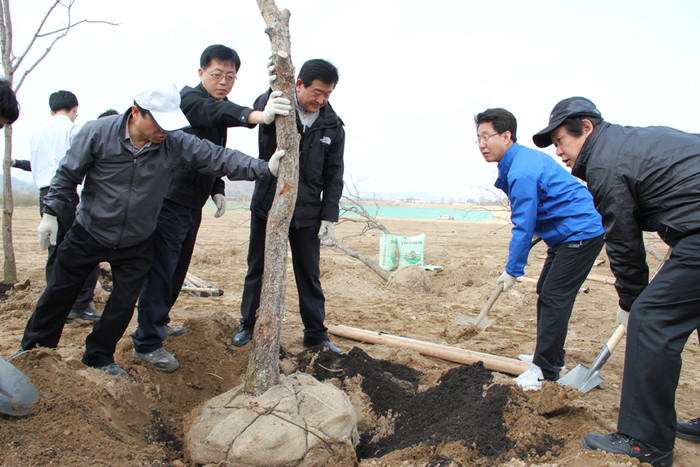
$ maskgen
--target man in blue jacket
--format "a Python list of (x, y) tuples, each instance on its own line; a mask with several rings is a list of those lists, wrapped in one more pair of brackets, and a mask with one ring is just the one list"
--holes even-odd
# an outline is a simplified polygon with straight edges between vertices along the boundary
[[(554, 143), (557, 155), (572, 169), (572, 173), (587, 182), (597, 209), (601, 213), (606, 234), (606, 247), (619, 298), (617, 320), (627, 328), (626, 352), (617, 432), (608, 434), (587, 433), (582, 440), (582, 447), (631, 456), (656, 466), (672, 466), (675, 436), (700, 441), (700, 419), (676, 423), (675, 396), (682, 363), (681, 355), (690, 334), (700, 326), (700, 177), (700, 137), (664, 126), (642, 127), (621, 126), (604, 121), (601, 113), (589, 99), (577, 96), (562, 100), (552, 109), (548, 126), (532, 137), (536, 145), (542, 148)], [(674, 250), (650, 283), (643, 231), (654, 231)]]
[[(154, 242), (154, 260), (139, 297), (138, 306), (138, 326), (132, 337), (134, 344), (133, 355), (161, 371), (170, 372), (179, 368), (179, 363), (174, 355), (162, 346), (166, 336), (180, 336), (187, 332), (186, 327), (169, 327), (169, 312), (177, 299), (188, 270), (201, 220), (202, 208), (210, 195), (217, 208), (215, 217), (223, 216), (226, 208), (225, 185), (223, 179), (192, 169), (181, 169), (174, 173), (159, 215)], [(241, 106), (229, 101), (227, 97), (235, 83), (241, 62), (236, 50), (217, 43), (206, 48), (201, 55), (199, 72), (200, 84), (194, 87), (185, 86), (181, 91), (181, 108), (191, 126), (183, 131), (221, 146), (226, 147), (228, 128), (240, 126), (251, 128), (258, 124), (272, 122), (276, 115), (288, 115), (291, 110), (289, 101), (277, 95), (273, 96), (262, 111)]]
[(523, 275), (533, 236), (538, 235), (548, 246), (547, 256), (537, 284), (537, 343), (530, 368), (513, 380), (525, 390), (540, 390), (545, 379), (555, 381), (565, 361), (564, 347), (569, 321), (577, 293), (588, 274), (604, 243), (601, 219), (594, 207), (591, 195), (581, 182), (572, 176), (549, 156), (541, 152), (522, 146), (516, 142), (517, 123), (514, 115), (505, 109), (493, 108), (477, 114), (475, 121), (477, 128), (477, 143), (485, 161), (498, 163), (499, 174), (495, 186), (505, 192), (511, 204), (512, 236), (505, 270), (497, 280), (505, 292), (516, 283), (516, 277)]
[(114, 375), (126, 376), (126, 372), (114, 363), (115, 347), (130, 322), (138, 295), (152, 262), (154, 232), (159, 211), (173, 174), (179, 168), (199, 169), (208, 175), (251, 180), (267, 178), (278, 173), (280, 158), (285, 151), (279, 151), (271, 157), (269, 163), (177, 130), (189, 124), (180, 108), (180, 96), (174, 83), (161, 79), (153, 79), (141, 85), (131, 108), (122, 115), (115, 115), (88, 122), (76, 136), (57, 170), (46, 196), (42, 219), (38, 229), (40, 246), (55, 244), (59, 217), (68, 209), (73, 209), (72, 198), (78, 184), (84, 179), (84, 186), (75, 221), (58, 248), (54, 271), (26, 326), (19, 353), (40, 346), (55, 348), (60, 339), (66, 317), (85, 280), (96, 265), (103, 261), (109, 261), (113, 276), (113, 290), (104, 308), (102, 316), (86, 339), (86, 349), (81, 360), (86, 365)]
[[(325, 60), (315, 59), (303, 63), (296, 84), (297, 128), (300, 136), (299, 175), (298, 194), (289, 231), (289, 240), (296, 283), (298, 288), (300, 313), (304, 326), (303, 344), (308, 347), (321, 345), (335, 353), (343, 352), (330, 342), (325, 325), (325, 298), (321, 288), (319, 263), (320, 259), (320, 241), (331, 236), (339, 214), (339, 203), (343, 187), (343, 160), (345, 136), (342, 121), (329, 104), (328, 100), (339, 79), (336, 67)], [(241, 304), (241, 327), (232, 340), (233, 345), (240, 346), (247, 344), (252, 336), (260, 300), (264, 262), (264, 249), (267, 216), (275, 196), (276, 179), (256, 181), (251, 207), (251, 226), (248, 257), (248, 267)], [(259, 133), (260, 157), (265, 160), (276, 151), (276, 129), (274, 124), (260, 126)], [(270, 90), (257, 99), (254, 108), (263, 109), (270, 98)]]

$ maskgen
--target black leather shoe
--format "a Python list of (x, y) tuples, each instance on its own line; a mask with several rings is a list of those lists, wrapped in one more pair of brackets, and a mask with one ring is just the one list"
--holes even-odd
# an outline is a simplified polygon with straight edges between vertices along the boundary
[(665, 451), (659, 449), (651, 444), (645, 443), (618, 432), (606, 435), (602, 435), (595, 433), (588, 433), (582, 438), (581, 445), (584, 449), (591, 450), (600, 450), (615, 454), (622, 454), (639, 459), (640, 461), (648, 463), (655, 467), (673, 467), (673, 449)]
[(313, 346), (323, 345), (327, 349), (334, 353), (343, 356), (344, 352), (327, 339), (320, 342), (313, 343), (305, 338), (303, 341), (303, 345), (308, 348), (315, 347)]
[(700, 417), (692, 419), (687, 422), (681, 421), (677, 421), (676, 432), (676, 436), (679, 438), (700, 444)]
[(93, 321), (98, 321), (102, 315), (95, 311), (91, 306), (83, 310), (78, 310), (72, 309), (69, 314), (66, 320), (66, 323), (70, 323), (76, 319), (81, 319)]
[(246, 345), (252, 339), (254, 328), (249, 328), (241, 327), (237, 333), (233, 337), (231, 342), (235, 346), (240, 347)]

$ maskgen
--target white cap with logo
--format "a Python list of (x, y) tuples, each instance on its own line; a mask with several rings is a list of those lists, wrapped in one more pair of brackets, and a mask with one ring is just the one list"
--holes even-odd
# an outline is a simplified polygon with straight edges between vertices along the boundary
[(189, 122), (180, 108), (180, 95), (174, 82), (161, 77), (151, 77), (139, 85), (134, 101), (142, 108), (150, 113), (156, 125), (163, 131), (173, 131), (190, 126)]

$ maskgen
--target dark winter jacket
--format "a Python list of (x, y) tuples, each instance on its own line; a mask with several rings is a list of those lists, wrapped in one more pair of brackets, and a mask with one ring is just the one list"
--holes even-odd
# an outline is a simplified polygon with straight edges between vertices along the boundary
[[(219, 100), (212, 97), (201, 84), (193, 88), (186, 85), (181, 91), (181, 108), (192, 127), (182, 130), (202, 139), (206, 139), (222, 147), (226, 146), (228, 127), (243, 126), (250, 128), (256, 126), (246, 123), (252, 109), (235, 104), (226, 98)], [(195, 209), (201, 209), (209, 197), (217, 193), (225, 195), (225, 185), (223, 179), (210, 176), (195, 170), (178, 170), (174, 175), (167, 193), (166, 198), (171, 201)]]
[(667, 127), (625, 127), (604, 122), (595, 128), (584, 144), (571, 173), (587, 182), (597, 210), (601, 213), (606, 234), (606, 246), (622, 308), (627, 310), (648, 283), (648, 269), (642, 231), (656, 231), (669, 246), (674, 246), (680, 238), (700, 230), (700, 137)]
[(164, 142), (151, 144), (135, 155), (125, 146), (124, 129), (130, 114), (130, 110), (124, 114), (106, 117), (86, 123), (76, 136), (57, 170), (44, 201), (44, 212), (59, 216), (69, 208), (76, 191), (76, 186), (85, 178), (76, 220), (91, 235), (106, 247), (121, 248), (135, 245), (147, 239), (155, 229), (158, 215), (173, 173), (180, 168), (197, 169), (207, 174), (218, 177), (225, 175), (232, 179), (250, 180), (270, 177), (267, 162), (250, 157), (238, 151), (225, 148), (181, 131), (169, 132)]
[[(297, 128), (301, 136), (300, 142), (298, 194), (291, 226), (297, 228), (308, 227), (320, 223), (320, 220), (337, 221), (339, 214), (339, 203), (343, 188), (343, 160), (345, 137), (342, 121), (334, 111), (328, 102), (319, 112), (319, 116), (310, 128), (303, 132), (301, 124), (297, 116)], [(277, 178), (272, 177), (256, 181), (250, 211), (262, 218), (266, 218), (274, 198)], [(259, 157), (267, 161), (276, 150), (276, 128), (274, 124), (268, 125), (261, 125), (259, 131)], [(254, 106), (256, 110), (263, 110), (268, 100), (270, 90), (256, 99)]]

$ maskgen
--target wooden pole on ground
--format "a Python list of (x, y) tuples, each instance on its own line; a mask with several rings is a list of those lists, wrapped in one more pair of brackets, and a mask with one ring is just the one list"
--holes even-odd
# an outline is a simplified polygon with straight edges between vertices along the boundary
[[(268, 214), (265, 244), (264, 267), (260, 306), (257, 312), (256, 323), (245, 381), (245, 392), (258, 395), (279, 383), (279, 350), (284, 311), (284, 305), (287, 258), (287, 244), (289, 227), (297, 196), (299, 147), (299, 136), (297, 132), (295, 110), (293, 104), (291, 114), (285, 117), (277, 116), (275, 120), (277, 140), (277, 148), (286, 150), (286, 156), (282, 158), (276, 186), (276, 191), (272, 206)], [(280, 12), (273, 0), (256, 0), (266, 25), (266, 32), (270, 38), (276, 77), (272, 87), (276, 91), (282, 91), (285, 98), (295, 103), (295, 71), (291, 57), (289, 26), (290, 12), (286, 9)]]
[(472, 364), (481, 361), (486, 369), (518, 376), (530, 367), (530, 363), (514, 359), (438, 344), (427, 342), (405, 337), (396, 336), (380, 332), (364, 330), (343, 325), (331, 325), (327, 327), (329, 333), (342, 337), (375, 344), (383, 344), (392, 346), (412, 349), (424, 355), (464, 364)]

